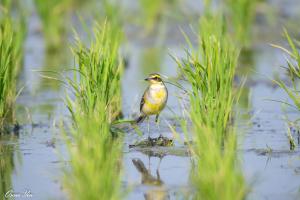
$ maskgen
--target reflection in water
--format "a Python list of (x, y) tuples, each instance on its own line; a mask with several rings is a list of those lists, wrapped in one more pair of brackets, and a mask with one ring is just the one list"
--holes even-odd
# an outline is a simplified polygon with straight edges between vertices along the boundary
[(156, 177), (151, 174), (150, 169), (146, 169), (146, 168), (143, 162), (139, 159), (133, 159), (132, 161), (137, 170), (141, 173), (142, 179), (141, 178), (141, 183), (147, 185), (153, 185), (160, 186), (164, 183), (163, 182), (160, 178), (159, 170), (157, 168), (156, 173)]
[(160, 177), (159, 168), (162, 158), (160, 158), (160, 161), (156, 170), (156, 174), (155, 176), (151, 174), (150, 165), (150, 155), (149, 158), (149, 165), (148, 170), (145, 166), (143, 162), (139, 159), (132, 159), (132, 161), (134, 165), (137, 170), (141, 175), (141, 183), (145, 185), (152, 186), (156, 186), (151, 188), (150, 188), (145, 192), (144, 196), (146, 200), (162, 200), (169, 199), (169, 196), (163, 182)]
[[(17, 141), (17, 136), (13, 135), (5, 135), (0, 137), (0, 195), (0, 199), (4, 198), (6, 192), (12, 189), (12, 181), (11, 177), (15, 167), (15, 162), (14, 157), (16, 145), (15, 144)], [(21, 159), (20, 154), (18, 154), (18, 162)]]
[(148, 200), (163, 200), (170, 199), (165, 189), (163, 188), (159, 188), (155, 189), (152, 189), (148, 191), (144, 194), (145, 199)]

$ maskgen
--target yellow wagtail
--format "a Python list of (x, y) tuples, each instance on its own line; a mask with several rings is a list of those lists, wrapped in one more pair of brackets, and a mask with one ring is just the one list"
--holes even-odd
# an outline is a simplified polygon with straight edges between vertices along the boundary
[(150, 134), (149, 120), (149, 116), (152, 115), (156, 115), (155, 121), (158, 126), (158, 120), (160, 112), (163, 110), (167, 102), (168, 96), (168, 91), (160, 75), (156, 73), (153, 73), (148, 76), (145, 80), (149, 82), (149, 85), (145, 91), (141, 100), (140, 107), (140, 115), (136, 120), (137, 123), (142, 122), (146, 117), (148, 121), (148, 134)]

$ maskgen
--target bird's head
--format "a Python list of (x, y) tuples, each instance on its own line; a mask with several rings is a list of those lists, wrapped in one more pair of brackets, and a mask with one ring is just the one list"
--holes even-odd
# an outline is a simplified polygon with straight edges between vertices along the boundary
[(144, 80), (147, 81), (151, 84), (162, 83), (163, 81), (161, 77), (158, 73), (155, 73), (151, 74)]

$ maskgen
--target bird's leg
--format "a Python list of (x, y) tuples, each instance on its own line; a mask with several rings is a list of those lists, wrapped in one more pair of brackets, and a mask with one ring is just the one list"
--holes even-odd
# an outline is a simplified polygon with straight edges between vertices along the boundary
[(148, 155), (148, 170), (151, 175), (151, 157), (152, 156)]
[(155, 120), (159, 133), (159, 138), (163, 137), (162, 136), (161, 131), (160, 133), (159, 119), (159, 114), (157, 114)]
[(147, 126), (148, 132), (148, 140), (150, 141), (151, 140), (150, 135), (150, 129), (149, 116), (147, 116), (147, 124), (148, 128)]
[(160, 177), (159, 170), (162, 159), (161, 155), (159, 158), (160, 159), (156, 170), (157, 175), (157, 179), (160, 180), (161, 180)]

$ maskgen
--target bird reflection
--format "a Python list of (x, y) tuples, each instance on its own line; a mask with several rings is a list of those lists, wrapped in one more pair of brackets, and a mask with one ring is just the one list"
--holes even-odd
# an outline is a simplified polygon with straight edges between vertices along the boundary
[(161, 162), (161, 158), (156, 171), (156, 176), (152, 175), (151, 173), (150, 166), (148, 170), (140, 159), (132, 159), (132, 161), (134, 165), (137, 170), (141, 175), (141, 183), (145, 185), (152, 186), (156, 186), (152, 188), (151, 188), (145, 192), (144, 196), (145, 200), (164, 200), (169, 199), (169, 195), (168, 195), (166, 187), (165, 188), (164, 183), (161, 179), (159, 171), (159, 167)]

